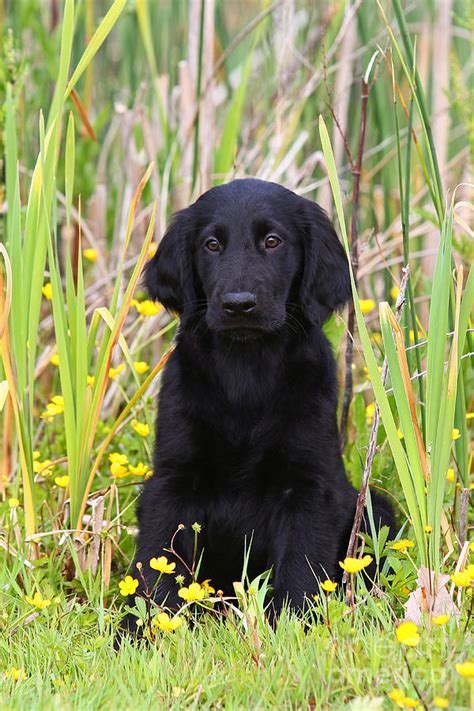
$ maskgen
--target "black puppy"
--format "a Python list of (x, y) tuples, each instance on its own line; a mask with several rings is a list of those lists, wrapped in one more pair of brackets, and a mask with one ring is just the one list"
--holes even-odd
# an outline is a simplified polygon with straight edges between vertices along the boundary
[[(270, 568), (273, 572), (274, 605), (277, 612), (287, 598), (293, 608), (303, 608), (304, 598), (317, 590), (315, 576), (340, 580), (342, 571), (337, 561), (344, 558), (355, 510), (356, 492), (346, 479), (339, 448), (336, 418), (337, 389), (335, 361), (321, 327), (333, 311), (351, 299), (347, 257), (325, 213), (319, 206), (274, 183), (247, 178), (211, 189), (188, 208), (177, 214), (146, 271), (146, 284), (152, 297), (182, 316), (176, 346), (164, 372), (159, 402), (153, 475), (146, 483), (138, 508), (139, 536), (136, 560), (141, 562), (147, 583), (151, 589), (159, 574), (149, 567), (150, 558), (163, 555), (180, 523), (187, 527), (176, 536), (175, 544), (181, 558), (190, 563), (193, 555), (193, 522), (203, 525), (198, 541), (203, 552), (200, 579), (211, 578), (213, 586), (233, 595), (232, 583), (241, 577), (245, 538), (252, 541), (248, 573), (250, 578)], [(180, 602), (174, 575), (165, 575), (157, 591), (157, 600), (174, 609)], [(393, 523), (387, 503), (373, 496), (376, 525)], [(176, 572), (190, 578), (177, 558)]]

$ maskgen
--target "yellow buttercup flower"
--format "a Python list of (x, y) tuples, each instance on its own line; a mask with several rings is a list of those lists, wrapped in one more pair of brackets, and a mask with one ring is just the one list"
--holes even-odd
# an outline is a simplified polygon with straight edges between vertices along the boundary
[(135, 361), (134, 364), (135, 371), (139, 374), (143, 374), (149, 370), (149, 365), (147, 362), (143, 361)]
[(351, 574), (357, 573), (365, 568), (370, 565), (373, 559), (370, 555), (366, 555), (362, 558), (358, 559), (356, 558), (346, 557), (344, 561), (339, 563), (340, 567), (346, 571)]
[(405, 696), (404, 691), (399, 688), (394, 688), (389, 692), (388, 693), (388, 697), (393, 701), (396, 703), (400, 702), (404, 697)]
[(42, 461), (36, 457), (33, 462), (33, 472), (37, 473), (41, 472), (42, 475), (47, 476), (52, 472), (54, 466), (51, 460), (47, 459)]
[[(201, 584), (201, 586), (205, 592), (209, 594), (213, 594), (215, 593), (215, 589), (210, 585), (211, 579), (205, 579)], [(249, 592), (250, 594), (250, 589)]]
[(57, 367), (59, 366), (59, 357), (58, 353), (56, 353), (51, 356), (50, 361), (51, 364)]
[(131, 425), (134, 430), (138, 434), (142, 437), (146, 437), (149, 435), (150, 431), (149, 425), (145, 423), (141, 423), (136, 420), (132, 420)]
[(320, 586), (325, 592), (330, 593), (334, 592), (336, 589), (338, 584), (337, 583), (330, 580), (325, 580), (324, 582), (320, 583)]
[(83, 256), (86, 260), (92, 263), (96, 262), (97, 258), (97, 250), (93, 248), (87, 248), (82, 251)]
[(120, 364), (116, 367), (110, 367), (108, 373), (108, 377), (113, 380), (115, 380), (122, 371), (124, 370), (125, 366), (124, 364)]
[(166, 612), (162, 612), (155, 616), (152, 621), (152, 624), (159, 629), (163, 631), (174, 632), (182, 623), (182, 617), (178, 616), (171, 618)]
[(118, 478), (124, 478), (128, 476), (130, 472), (129, 473), (129, 468), (118, 462), (113, 462), (110, 466), (110, 472), (113, 477)]
[(370, 299), (362, 299), (361, 298), (360, 303), (361, 310), (363, 314), (367, 314), (374, 310), (376, 308), (376, 304), (374, 300)]
[(26, 676), (25, 672), (21, 669), (14, 667), (11, 668), (11, 669), (5, 672), (5, 678), (14, 680), (15, 681), (20, 681), (26, 678)]
[(412, 540), (408, 539), (400, 539), (391, 545), (390, 548), (396, 551), (403, 552), (401, 553), (406, 553), (408, 548), (413, 548), (415, 544)]
[(51, 604), (51, 600), (43, 598), (42, 594), (38, 590), (33, 596), (33, 598), (29, 597), (30, 596), (25, 596), (26, 602), (34, 606), (39, 609), (43, 609), (47, 607)]
[[(409, 335), (410, 343), (414, 344), (415, 342), (414, 330), (410, 330)], [(423, 332), (419, 331), (418, 332), (418, 341), (419, 341), (423, 340), (424, 336)]]
[(454, 428), (452, 431), (452, 440), (454, 441), (460, 438), (461, 436), (461, 434), (458, 428)]
[(152, 558), (149, 563), (151, 568), (165, 574), (171, 574), (175, 572), (176, 564), (175, 562), (168, 563), (166, 556), (161, 556), (157, 558), (156, 557)]
[(178, 595), (183, 599), (188, 602), (196, 601), (201, 600), (205, 597), (205, 591), (198, 582), (193, 582), (187, 587), (183, 587), (178, 591)]
[(471, 573), (469, 569), (463, 571), (459, 571), (451, 575), (451, 580), (456, 586), (461, 587), (468, 587), (471, 582)]
[(10, 509), (14, 509), (18, 507), (20, 503), (18, 499), (18, 498), (13, 497), (8, 500), (9, 507)]
[(372, 421), (374, 416), (375, 410), (375, 403), (373, 402), (369, 403), (366, 407), (366, 417), (369, 423), (369, 425)]
[(435, 625), (442, 626), (446, 624), (449, 620), (449, 615), (440, 615), (438, 616), (433, 616), (432, 620)]
[(64, 400), (63, 396), (59, 395), (52, 397), (51, 402), (55, 407), (57, 412), (54, 414), (59, 414), (63, 412), (64, 410)]
[(150, 300), (145, 300), (141, 302), (137, 302), (134, 304), (137, 311), (140, 315), (147, 317), (155, 316), (162, 310), (161, 306)]
[(50, 421), (56, 416), (64, 412), (64, 400), (62, 396), (59, 395), (52, 397), (51, 402), (47, 404), (46, 410), (41, 414), (41, 418)]
[(42, 290), (43, 295), (47, 300), (51, 301), (53, 295), (52, 286), (50, 282), (47, 282), (43, 285)]
[(139, 583), (139, 581), (128, 574), (123, 580), (119, 581), (119, 586), (121, 595), (126, 596), (131, 595), (135, 593)]
[(130, 473), (136, 476), (141, 476), (139, 477), (145, 476), (149, 473), (149, 469), (144, 463), (140, 462), (135, 466), (129, 465), (129, 469)]
[(469, 546), (469, 550), (474, 553), (474, 541), (470, 542)]
[(390, 290), (390, 295), (391, 297), (395, 302), (398, 297), (399, 293), (399, 287), (395, 286), (393, 286)]
[(148, 258), (150, 259), (154, 256), (156, 252), (158, 247), (157, 243), (153, 242), (151, 242), (148, 248)]
[(69, 484), (69, 476), (67, 475), (63, 475), (65, 476), (60, 476), (55, 478), (55, 481), (54, 479), (56, 485), (62, 488), (66, 488)]
[(448, 468), (447, 470), (446, 477), (447, 481), (451, 482), (451, 483), (455, 481), (455, 473), (453, 468)]
[(455, 667), (458, 673), (462, 676), (470, 679), (474, 678), (474, 661), (467, 661), (456, 664)]
[(449, 701), (447, 698), (439, 696), (435, 696), (433, 700), (433, 704), (436, 708), (447, 709), (449, 708)]
[(433, 529), (431, 525), (426, 525), (425, 524), (424, 529), (425, 534), (429, 535), (430, 534), (433, 532)]
[(413, 647), (418, 645), (420, 638), (418, 631), (418, 627), (414, 622), (408, 621), (400, 624), (396, 629), (396, 636), (398, 641), (402, 644)]
[(93, 387), (95, 382), (95, 376), (89, 375), (88, 374), (86, 378), (87, 384), (88, 386)]
[(415, 706), (411, 704), (414, 700), (406, 696), (404, 691), (399, 688), (394, 688), (388, 693), (388, 697), (400, 708), (413, 708), (420, 703), (415, 701)]
[(109, 460), (111, 463), (126, 464), (128, 463), (128, 457), (124, 454), (116, 452), (114, 452), (109, 454)]

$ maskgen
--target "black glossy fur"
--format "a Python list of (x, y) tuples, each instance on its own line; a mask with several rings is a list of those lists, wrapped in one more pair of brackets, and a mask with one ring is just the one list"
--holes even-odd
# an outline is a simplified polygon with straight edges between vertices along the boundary
[[(138, 510), (139, 534), (136, 561), (141, 561), (148, 584), (152, 587), (158, 574), (147, 566), (150, 558), (163, 554), (180, 522), (187, 527), (176, 536), (176, 546), (184, 560), (191, 562), (194, 535), (190, 527), (195, 521), (203, 525), (199, 540), (204, 550), (200, 579), (211, 578), (213, 586), (233, 595), (232, 582), (241, 578), (245, 537), (252, 538), (249, 578), (272, 567), (275, 609), (279, 611), (286, 597), (294, 608), (302, 608), (305, 595), (317, 591), (315, 576), (340, 580), (342, 571), (337, 562), (344, 557), (354, 514), (357, 493), (346, 479), (339, 449), (336, 416), (337, 387), (335, 361), (321, 327), (330, 314), (350, 299), (350, 285), (346, 255), (323, 209), (274, 183), (248, 179), (213, 188), (175, 218), (146, 270), (146, 283), (151, 296), (182, 316), (176, 348), (166, 367), (159, 400), (153, 477), (146, 482)], [(156, 598), (173, 608), (180, 604), (174, 575), (163, 576)], [(255, 308), (236, 313), (222, 309), (228, 296), (245, 292), (255, 297)], [(392, 514), (387, 503), (373, 495), (375, 522), (392, 525)], [(189, 577), (178, 560), (176, 572)]]

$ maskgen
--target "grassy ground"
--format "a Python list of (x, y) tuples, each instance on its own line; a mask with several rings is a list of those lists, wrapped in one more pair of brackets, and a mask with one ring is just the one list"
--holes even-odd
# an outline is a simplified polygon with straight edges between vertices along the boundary
[[(193, 624), (182, 625), (175, 633), (160, 633), (154, 646), (137, 647), (126, 641), (118, 655), (113, 651), (114, 619), (101, 606), (69, 600), (63, 595), (35, 619), (22, 624), (31, 611), (16, 596), (2, 592), (2, 637), (0, 643), (0, 664), (5, 670), (14, 666), (28, 674), (24, 681), (3, 680), (0, 689), (2, 709), (144, 709), (153, 707), (182, 708), (347, 708), (364, 710), (396, 708), (388, 696), (395, 689), (402, 689), (406, 707), (420, 703), (414, 685), (422, 692), (427, 708), (433, 708), (436, 695), (448, 700), (450, 709), (469, 709), (469, 683), (456, 672), (455, 663), (469, 654), (464, 631), (453, 622), (421, 633), (422, 640), (417, 647), (404, 649), (396, 642), (393, 629), (385, 629), (362, 597), (353, 619), (343, 602), (334, 600), (329, 607), (332, 636), (324, 622), (314, 622), (305, 628), (297, 618), (284, 614), (275, 632), (259, 628), (258, 640), (231, 621), (215, 620), (211, 614)], [(376, 602), (383, 615), (390, 615), (386, 602)]]
[[(63, 0), (0, 0), (0, 448), (0, 708), (13, 709), (283, 708), (319, 709), (474, 708), (472, 611), (474, 586), (472, 441), (474, 376), (471, 309), (474, 295), (469, 153), (474, 141), (470, 102), (472, 94), (472, 23), (468, 2), (278, 2), (217, 0), (211, 14), (209, 0)], [(315, 584), (312, 612), (304, 619), (284, 613), (274, 631), (263, 620), (263, 581), (248, 581), (226, 618), (188, 608), (176, 632), (156, 631), (151, 645), (125, 641), (117, 654), (112, 643), (125, 603), (119, 584), (132, 570), (136, 500), (151, 460), (155, 407), (164, 357), (178, 324), (140, 290), (140, 269), (155, 248), (171, 215), (214, 184), (245, 175), (274, 180), (320, 203), (331, 215), (348, 251), (358, 244), (354, 355), (346, 367), (348, 313), (333, 318), (324, 326), (339, 362), (342, 419), (344, 385), (353, 374), (343, 454), (349, 481), (360, 487), (371, 436), (376, 445), (369, 484), (393, 501), (403, 543), (366, 539), (364, 553), (386, 557), (372, 594), (357, 575), (354, 611), (345, 603), (342, 589), (327, 593)], [(411, 269), (396, 343), (391, 329), (404, 263)], [(448, 584), (435, 590), (417, 580), (427, 567)], [(410, 608), (418, 629), (398, 627), (416, 593), (423, 602)], [(379, 377), (385, 355), (390, 369), (386, 384)]]

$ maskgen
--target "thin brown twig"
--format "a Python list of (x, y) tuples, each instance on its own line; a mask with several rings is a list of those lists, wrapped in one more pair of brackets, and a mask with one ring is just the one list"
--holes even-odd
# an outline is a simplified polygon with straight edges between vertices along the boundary
[(425, 700), (423, 695), (418, 685), (415, 680), (407, 655), (403, 647), (401, 649), (403, 657), (407, 667), (409, 676), (416, 693), (419, 698), (422, 705), (425, 711), (428, 711), (428, 707)]
[[(373, 418), (362, 481), (357, 501), (353, 525), (347, 550), (347, 557), (354, 557), (356, 549), (356, 544), (360, 529), (372, 465), (377, 446), (377, 436), (380, 419), (380, 413), (379, 408), (376, 404)], [(400, 321), (402, 309), (405, 302), (405, 294), (410, 270), (408, 265), (402, 269), (402, 278), (400, 284), (400, 288), (395, 307), (395, 314), (397, 321)], [(382, 383), (385, 384), (388, 371), (388, 363), (385, 357), (383, 364), (381, 376)], [(343, 584), (347, 585), (348, 579), (346, 571), (343, 576)]]
[[(365, 139), (367, 112), (367, 106), (369, 94), (369, 84), (364, 76), (361, 82), (361, 112), (358, 151), (355, 164), (351, 168), (353, 179), (353, 188), (350, 232), (351, 238), (351, 261), (354, 278), (357, 285), (358, 263), (358, 221), (361, 171)], [(345, 378), (344, 397), (340, 425), (340, 438), (341, 452), (344, 448), (346, 439), (347, 423), (353, 388), (352, 369), (354, 344), (353, 339), (355, 320), (355, 311), (353, 302), (349, 304), (348, 323), (348, 331), (346, 344), (345, 365)]]
[(468, 511), (468, 506), (470, 491), (468, 488), (463, 488), (461, 491), (460, 500), (458, 520), (459, 524), (458, 526), (459, 534), (459, 538), (461, 546), (463, 546), (467, 539)]
[(170, 553), (180, 562), (193, 580), (194, 576), (193, 571), (188, 565), (182, 556), (178, 553), (174, 547), (174, 542), (176, 537), (178, 533), (186, 529), (186, 527), (184, 524), (180, 523), (171, 540), (170, 547), (168, 548), (163, 548), (163, 551)]
[(334, 108), (330, 102), (326, 102), (326, 106), (330, 112), (343, 142), (344, 149), (350, 166), (351, 172), (355, 172), (355, 167), (348, 139), (341, 125)]

